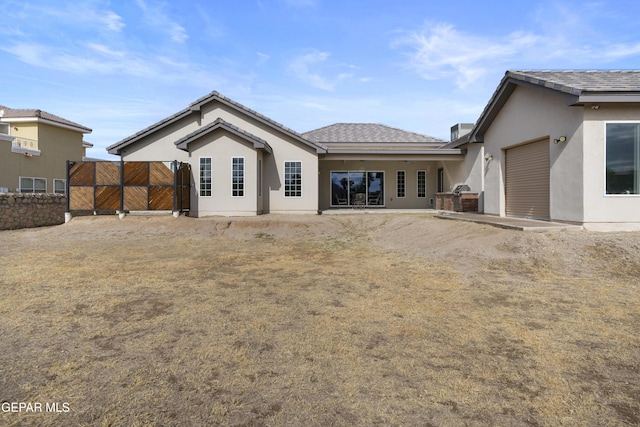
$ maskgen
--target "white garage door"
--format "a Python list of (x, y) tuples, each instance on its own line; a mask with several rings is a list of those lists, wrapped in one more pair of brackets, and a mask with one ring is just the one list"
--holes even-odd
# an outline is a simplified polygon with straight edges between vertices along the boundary
[(511, 216), (524, 217), (549, 220), (550, 216), (549, 202), (550, 196), (550, 172), (549, 139), (519, 146), (506, 150), (505, 166), (505, 183), (506, 215)]

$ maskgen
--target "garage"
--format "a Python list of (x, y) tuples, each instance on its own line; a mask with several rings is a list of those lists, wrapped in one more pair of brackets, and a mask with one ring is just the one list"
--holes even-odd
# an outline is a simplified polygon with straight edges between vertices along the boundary
[(549, 138), (542, 140), (517, 146), (506, 150), (505, 155), (505, 199), (506, 215), (511, 216), (550, 220), (549, 202), (550, 198), (550, 169)]

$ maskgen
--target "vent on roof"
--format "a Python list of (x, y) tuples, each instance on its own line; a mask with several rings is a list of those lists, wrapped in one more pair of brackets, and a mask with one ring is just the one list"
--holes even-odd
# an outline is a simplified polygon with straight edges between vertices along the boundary
[(471, 132), (472, 129), (474, 125), (473, 123), (460, 123), (451, 127), (451, 141), (454, 141), (463, 136)]

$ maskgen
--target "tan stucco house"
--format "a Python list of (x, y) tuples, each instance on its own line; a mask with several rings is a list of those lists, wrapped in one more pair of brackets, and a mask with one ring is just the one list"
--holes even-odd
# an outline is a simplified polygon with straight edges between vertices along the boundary
[(91, 129), (47, 112), (34, 109), (13, 109), (0, 105), (0, 192), (64, 193), (66, 186), (66, 160), (82, 160), (87, 148), (92, 145), (82, 140), (84, 135), (90, 133)]
[(454, 148), (482, 146), (483, 209), (486, 214), (534, 218), (580, 224), (589, 229), (603, 230), (620, 229), (640, 229), (640, 71), (508, 71), (471, 132), (447, 147)]
[(444, 161), (463, 164), (468, 161), (464, 151), (458, 148), (442, 149), (445, 141), (377, 124), (337, 124), (303, 134), (294, 131), (216, 92), (212, 92), (171, 116), (109, 147), (107, 152), (120, 156), (125, 161), (160, 161), (177, 160), (191, 164), (193, 180), (192, 184), (190, 216), (221, 215), (253, 215), (265, 213), (314, 213), (328, 209), (350, 208), (356, 206), (376, 208), (435, 208), (439, 164)]
[(456, 200), (469, 196), (472, 209), (492, 215), (531, 218), (581, 224), (590, 229), (640, 229), (640, 71), (508, 71), (476, 123), (454, 125), (450, 142), (378, 124), (340, 123), (300, 134), (216, 92), (203, 97), (177, 113), (109, 147), (108, 151), (127, 160), (161, 161), (174, 160), (191, 163), (192, 171), (191, 215), (251, 215), (281, 212), (313, 213), (330, 209), (361, 207), (380, 209), (457, 209)]

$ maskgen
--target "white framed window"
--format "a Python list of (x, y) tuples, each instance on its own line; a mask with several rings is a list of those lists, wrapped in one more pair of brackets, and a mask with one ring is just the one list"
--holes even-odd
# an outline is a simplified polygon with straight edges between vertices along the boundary
[(610, 122), (605, 124), (605, 143), (606, 147), (605, 162), (605, 195), (640, 195), (640, 123), (636, 122)]
[(212, 197), (212, 157), (200, 157), (200, 170), (199, 177), (200, 197)]
[(284, 165), (284, 197), (302, 197), (302, 180), (301, 161), (286, 161)]
[(420, 170), (418, 171), (417, 172), (417, 197), (420, 198), (426, 198), (426, 171), (424, 170)]
[(29, 177), (24, 177), (20, 176), (19, 179), (19, 192), (28, 193), (46, 193), (47, 189), (47, 178)]
[(399, 170), (397, 171), (396, 188), (397, 192), (396, 197), (398, 198), (402, 198), (406, 197), (406, 172), (403, 170)]
[(53, 191), (57, 194), (66, 194), (66, 180), (64, 179), (54, 179), (53, 181), (54, 185)]
[(1, 123), (0, 121), (0, 134), (9, 135), (10, 135), (10, 127), (9, 123)]
[(244, 157), (232, 157), (232, 197), (244, 197), (244, 182), (245, 178), (244, 169)]

